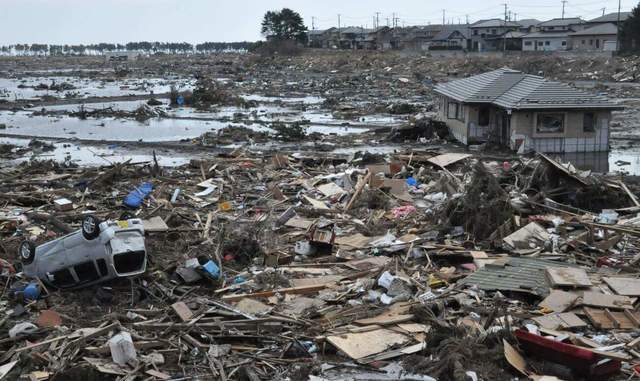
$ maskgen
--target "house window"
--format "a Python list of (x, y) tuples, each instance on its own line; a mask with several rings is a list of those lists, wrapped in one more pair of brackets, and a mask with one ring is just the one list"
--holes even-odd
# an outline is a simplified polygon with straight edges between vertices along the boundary
[(536, 128), (536, 132), (541, 134), (550, 133), (564, 133), (564, 114), (560, 113), (541, 113), (537, 115)]
[(585, 45), (586, 41), (587, 40), (582, 40), (581, 43), (583, 45)]
[(543, 46), (543, 42), (541, 41), (539, 41), (538, 44), (538, 46)]
[(590, 112), (585, 112), (583, 115), (583, 132), (595, 132), (596, 124), (596, 117), (594, 113)]
[(491, 32), (491, 34), (495, 35), (496, 33), (496, 29), (492, 29)]
[(482, 107), (479, 109), (478, 120), (478, 125), (481, 126), (489, 126), (490, 122), (490, 108), (486, 107)]
[(566, 46), (567, 44), (567, 42), (566, 41), (562, 41), (561, 44), (562, 46)]
[(550, 45), (550, 41), (545, 41), (545, 46), (549, 46)]
[(593, 45), (593, 41), (591, 38), (589, 41), (589, 45)]
[(478, 30), (474, 30), (473, 33), (474, 35), (478, 35)]
[(461, 104), (456, 102), (450, 101), (448, 102), (447, 113), (447, 118), (450, 119), (456, 119), (462, 121), (464, 120), (463, 113), (463, 108)]
[(526, 46), (531, 46), (532, 44), (532, 42), (530, 41), (525, 41), (524, 44)]

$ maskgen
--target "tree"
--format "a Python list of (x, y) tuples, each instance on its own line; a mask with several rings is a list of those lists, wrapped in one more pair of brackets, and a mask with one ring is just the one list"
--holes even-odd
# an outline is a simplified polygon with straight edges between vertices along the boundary
[(640, 50), (640, 7), (636, 5), (633, 9), (630, 16), (624, 21), (620, 27), (619, 36), (620, 50), (627, 51), (636, 51)]
[(262, 24), (261, 33), (269, 40), (294, 40), (304, 44), (307, 39), (307, 29), (302, 18), (299, 13), (287, 8), (284, 8), (280, 11), (268, 11), (265, 15)]

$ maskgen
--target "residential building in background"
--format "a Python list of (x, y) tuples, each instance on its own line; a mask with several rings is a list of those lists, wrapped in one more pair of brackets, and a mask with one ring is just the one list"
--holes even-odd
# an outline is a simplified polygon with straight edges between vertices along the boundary
[(418, 51), (445, 50), (471, 52), (491, 52), (512, 51), (535, 52), (574, 51), (580, 52), (597, 51), (615, 51), (618, 28), (618, 17), (621, 24), (629, 17), (630, 12), (608, 14), (586, 21), (580, 18), (555, 18), (550, 20), (524, 19), (512, 21), (497, 18), (477, 21), (471, 24), (437, 24), (403, 27), (392, 27), (384, 26), (372, 29), (357, 27), (330, 28), (325, 30), (311, 30), (308, 35), (309, 47), (320, 48), (382, 50), (405, 50)]
[(609, 150), (609, 126), (611, 119), (611, 111), (623, 108), (602, 96), (594, 95), (559, 82), (550, 81), (541, 77), (506, 68), (436, 85), (434, 90), (439, 96), (439, 109), (438, 118), (446, 123), (453, 136), (462, 143), (489, 142), (505, 145), (517, 151), (558, 152), (597, 152)]

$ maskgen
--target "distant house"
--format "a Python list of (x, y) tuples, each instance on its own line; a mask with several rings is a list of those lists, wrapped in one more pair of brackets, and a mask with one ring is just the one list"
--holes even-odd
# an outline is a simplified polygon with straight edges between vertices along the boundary
[(468, 24), (451, 24), (449, 25), (444, 25), (440, 31), (435, 35), (434, 35), (429, 44), (429, 50), (465, 50), (469, 48), (468, 43), (470, 29)]
[(615, 51), (617, 48), (616, 44), (618, 28), (614, 23), (600, 23), (577, 32), (570, 33), (572, 49), (578, 51)]
[(522, 51), (563, 51), (569, 49), (569, 32), (565, 31), (560, 31), (556, 32), (536, 32), (527, 34), (522, 37)]
[(482, 74), (436, 85), (435, 90), (439, 99), (439, 107), (438, 118), (446, 123), (455, 138), (465, 144), (488, 141), (505, 145), (514, 150), (523, 151), (535, 150), (541, 152), (593, 152), (609, 150), (609, 125), (611, 118), (611, 111), (623, 108), (604, 97), (590, 94), (559, 82), (550, 81), (538, 76), (531, 75), (507, 68), (503, 68)]
[(537, 31), (522, 36), (522, 51), (562, 51), (570, 49), (570, 34), (584, 29), (585, 21), (579, 18), (566, 18), (564, 19), (554, 19), (539, 23), (536, 27)]
[(128, 61), (137, 59), (141, 54), (140, 52), (136, 51), (115, 51), (111, 52), (106, 52), (104, 55), (106, 60), (109, 61), (115, 62), (120, 61)]
[(392, 28), (385, 26), (372, 29), (367, 33), (363, 42), (364, 46), (364, 49), (373, 50), (387, 50), (392, 48), (391, 42), (393, 38), (393, 33)]
[(365, 44), (365, 40), (368, 34), (372, 30), (361, 27), (345, 27), (340, 29), (336, 28), (333, 33), (334, 35), (337, 34), (337, 44), (338, 48), (343, 49), (363, 49)]
[(500, 37), (511, 31), (517, 31), (520, 29), (521, 25), (515, 22), (498, 19), (492, 19), (488, 20), (482, 20), (469, 25), (471, 45), (471, 51), (495, 51), (502, 50)]
[(308, 46), (314, 48), (330, 48), (330, 38), (331, 34), (335, 28), (331, 28), (324, 30), (308, 30)]
[(554, 32), (565, 31), (569, 32), (576, 31), (583, 29), (585, 25), (585, 21), (579, 18), (556, 18), (537, 24), (537, 29), (541, 32)]
[(526, 33), (535, 32), (538, 24), (540, 24), (540, 21), (536, 19), (522, 19), (514, 22), (518, 23), (520, 26), (519, 31), (523, 33)]
[[(587, 26), (594, 26), (598, 24), (612, 23), (618, 25), (618, 13), (614, 12), (589, 20), (586, 22)], [(620, 16), (619, 19), (620, 23), (624, 22), (628, 18), (631, 16), (631, 12), (620, 12)]]

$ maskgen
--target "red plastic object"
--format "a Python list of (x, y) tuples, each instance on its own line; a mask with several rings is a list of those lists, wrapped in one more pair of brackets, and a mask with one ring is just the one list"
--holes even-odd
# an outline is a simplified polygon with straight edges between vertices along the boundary
[(619, 360), (607, 359), (587, 349), (546, 338), (542, 336), (530, 333), (525, 330), (520, 329), (515, 331), (515, 335), (523, 349), (528, 353), (532, 354), (549, 361), (567, 366), (578, 374), (584, 376), (589, 380), (595, 381), (604, 380), (620, 371), (621, 363)]

